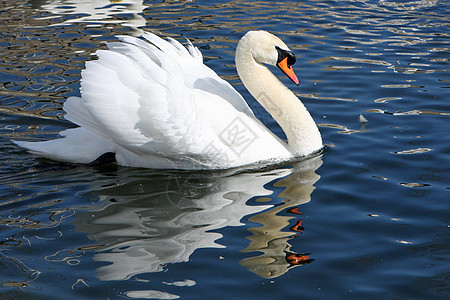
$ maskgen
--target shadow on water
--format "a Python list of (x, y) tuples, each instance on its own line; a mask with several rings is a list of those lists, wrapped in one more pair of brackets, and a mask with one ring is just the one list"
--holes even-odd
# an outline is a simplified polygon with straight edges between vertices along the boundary
[(314, 183), (321, 177), (314, 172), (322, 163), (321, 157), (317, 156), (297, 163), (292, 167), (230, 175), (215, 173), (166, 172), (142, 170), (136, 173), (135, 169), (118, 169), (115, 181), (107, 186), (92, 186), (90, 192), (101, 198), (99, 202), (76, 213), (74, 225), (77, 231), (85, 232), (99, 244), (94, 257), (96, 261), (109, 263), (97, 269), (99, 280), (125, 280), (139, 274), (163, 271), (169, 264), (188, 262), (190, 257), (197, 249), (226, 247), (218, 241), (224, 236), (216, 230), (229, 226), (243, 226), (245, 218), (250, 216), (249, 221), (259, 223), (257, 227), (250, 228), (249, 246), (241, 251), (255, 255), (242, 260), (241, 264), (249, 270), (265, 278), (277, 277), (288, 271), (291, 267), (311, 262), (306, 254), (291, 252), (289, 240), (302, 234), (301, 219), (292, 224), (292, 220), (301, 217), (299, 205), (309, 202)]

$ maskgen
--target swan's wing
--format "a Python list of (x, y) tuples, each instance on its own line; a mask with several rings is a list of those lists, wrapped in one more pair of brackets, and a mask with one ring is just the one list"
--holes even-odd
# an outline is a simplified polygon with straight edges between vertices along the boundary
[[(228, 102), (235, 107), (238, 111), (243, 112), (253, 117), (253, 113), (241, 95), (226, 81), (222, 79), (211, 69), (204, 64), (201, 52), (187, 39), (188, 44), (187, 49), (177, 41), (171, 38), (166, 41), (151, 33), (146, 32), (143, 36), (150, 44), (140, 39), (128, 36), (118, 36), (122, 41), (138, 47), (156, 62), (160, 67), (169, 71), (166, 58), (173, 62), (175, 68), (172, 72), (178, 72), (182, 77), (185, 87), (189, 89), (198, 89), (206, 92), (215, 94)], [(163, 52), (167, 57), (163, 58), (160, 56)], [(164, 61), (167, 65), (160, 65)], [(115, 46), (111, 44), (112, 48)], [(153, 46), (156, 46), (156, 50)]]
[(235, 118), (253, 123), (247, 126), (259, 126), (247, 104), (231, 85), (222, 79), (203, 63), (200, 51), (189, 43), (187, 49), (175, 40), (167, 41), (147, 32), (143, 37), (148, 41), (128, 36), (118, 37), (123, 41), (108, 44), (109, 50), (97, 50), (98, 60), (87, 62), (86, 69), (82, 71), (81, 98), (72, 97), (67, 100), (64, 106), (67, 119), (107, 139), (136, 154), (151, 154), (178, 159), (177, 155), (194, 156), (201, 156), (212, 142), (216, 142), (217, 147), (229, 147), (219, 135)]

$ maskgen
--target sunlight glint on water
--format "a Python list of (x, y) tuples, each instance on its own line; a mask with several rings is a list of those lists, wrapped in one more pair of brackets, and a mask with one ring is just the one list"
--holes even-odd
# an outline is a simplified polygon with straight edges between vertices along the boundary
[[(207, 299), (213, 290), (219, 299), (331, 299), (391, 299), (436, 299), (449, 297), (448, 254), (449, 145), (448, 140), (449, 96), (448, 17), (449, 3), (441, 1), (246, 1), (51, 1), (0, 1), (0, 205), (0, 269), (0, 298), (17, 299), (95, 299), (115, 298), (144, 299)], [(145, 170), (107, 166), (97, 168), (65, 165), (39, 159), (12, 144), (10, 139), (37, 140), (55, 138), (58, 132), (74, 126), (63, 119), (62, 105), (68, 96), (79, 96), (79, 78), (85, 62), (95, 58), (92, 54), (118, 34), (140, 35), (144, 30), (179, 39), (189, 38), (202, 51), (206, 64), (234, 85), (265, 124), (283, 138), (283, 132), (240, 84), (234, 65), (234, 51), (238, 40), (247, 30), (266, 29), (281, 37), (297, 55), (296, 71), (301, 83), (297, 88), (274, 69), (282, 81), (300, 97), (318, 124), (327, 148), (321, 156), (253, 172), (184, 172)]]

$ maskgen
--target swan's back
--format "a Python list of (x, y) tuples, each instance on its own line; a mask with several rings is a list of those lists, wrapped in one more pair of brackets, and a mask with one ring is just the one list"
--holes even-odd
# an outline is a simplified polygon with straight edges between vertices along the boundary
[[(149, 32), (142, 36), (146, 41), (135, 37), (119, 36), (120, 42), (108, 43), (108, 50), (97, 50), (98, 60), (86, 62), (86, 68), (82, 71), (81, 88), (81, 97), (70, 97), (64, 105), (65, 118), (81, 127), (62, 132), (63, 139), (35, 143), (25, 142), (18, 142), (18, 144), (38, 154), (59, 160), (81, 163), (91, 162), (104, 153), (109, 152), (115, 153), (117, 162), (121, 165), (156, 168), (228, 168), (274, 157), (290, 156), (283, 145), (256, 119), (246, 103), (235, 89), (204, 64), (200, 51), (189, 42), (187, 49), (174, 39), (164, 40)], [(250, 129), (247, 137), (252, 139), (252, 149), (243, 149), (242, 139), (225, 138), (229, 129), (234, 130)]]

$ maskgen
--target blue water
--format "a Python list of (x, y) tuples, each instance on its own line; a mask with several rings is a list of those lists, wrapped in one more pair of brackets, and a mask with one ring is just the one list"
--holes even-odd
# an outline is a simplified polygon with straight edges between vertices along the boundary
[[(118, 1), (3, 1), (0, 8), (0, 299), (241, 299), (442, 299), (450, 297), (449, 269), (449, 120), (450, 116), (449, 3), (444, 1), (226, 1)], [(282, 38), (297, 55), (296, 71), (301, 83), (298, 87), (282, 79), (303, 101), (319, 125), (326, 147), (322, 153), (314, 157), (250, 172), (244, 170), (205, 172), (133, 169), (111, 165), (96, 167), (63, 164), (41, 159), (15, 146), (10, 139), (37, 140), (56, 138), (58, 131), (74, 126), (63, 119), (62, 105), (67, 97), (79, 95), (79, 78), (85, 62), (95, 58), (92, 54), (117, 34), (139, 35), (144, 30), (180, 39), (189, 38), (203, 53), (206, 64), (236, 87), (259, 117), (277, 134), (284, 135), (240, 83), (234, 67), (234, 49), (239, 39), (247, 30), (266, 29)]]

